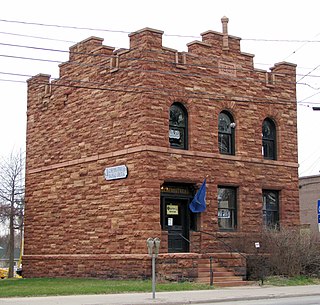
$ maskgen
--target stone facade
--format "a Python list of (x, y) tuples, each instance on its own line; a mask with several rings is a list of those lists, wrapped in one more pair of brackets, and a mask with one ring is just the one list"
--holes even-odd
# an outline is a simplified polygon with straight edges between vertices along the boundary
[[(197, 230), (190, 230), (188, 252), (195, 257), (202, 253), (226, 251), (217, 239), (200, 231), (217, 234), (227, 240), (245, 233), (263, 231), (262, 194), (263, 189), (279, 191), (279, 208), (280, 226), (299, 225), (299, 204), (297, 162), (297, 135), (295, 65), (284, 62), (275, 64), (269, 72), (253, 68), (253, 55), (240, 52), (240, 38), (228, 35), (224, 18), (223, 33), (208, 31), (202, 34), (202, 41), (189, 42), (187, 52), (179, 52), (161, 45), (163, 32), (148, 28), (130, 34), (130, 48), (117, 50), (102, 44), (103, 39), (91, 37), (71, 47), (69, 61), (60, 65), (60, 78), (51, 81), (49, 75), (39, 74), (28, 80), (26, 193), (24, 276), (57, 276), (142, 277), (151, 276), (146, 246), (146, 238), (158, 236), (162, 239), (160, 253), (168, 257), (168, 231), (161, 224), (161, 187), (166, 183), (188, 185), (195, 191), (207, 176), (206, 211), (196, 216)], [(231, 186), (237, 189), (237, 227), (231, 232), (219, 231), (217, 193), (218, 186)], [(188, 114), (188, 149), (170, 148), (168, 135), (170, 106), (175, 102), (183, 104)], [(218, 144), (218, 115), (223, 110), (230, 112), (235, 119), (235, 155), (220, 154)], [(277, 160), (265, 160), (261, 154), (262, 146), (261, 130), (263, 121), (268, 117), (275, 121), (277, 132)], [(125, 164), (129, 175), (124, 179), (106, 180), (103, 173), (106, 168)], [(191, 267), (189, 275), (195, 276)], [(182, 261), (186, 254), (181, 254)]]

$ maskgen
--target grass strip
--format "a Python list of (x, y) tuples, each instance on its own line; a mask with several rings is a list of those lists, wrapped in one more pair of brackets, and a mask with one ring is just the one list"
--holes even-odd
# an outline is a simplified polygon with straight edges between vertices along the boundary
[[(8, 279), (0, 280), (0, 297), (21, 297), (44, 296), (67, 295), (103, 294), (112, 294), (134, 292), (152, 292), (152, 284), (150, 280), (110, 280), (74, 278), (34, 278), (32, 279)], [(168, 283), (157, 283), (156, 292), (167, 291), (202, 290), (213, 288), (208, 285), (186, 282), (178, 283), (174, 282)]]
[(319, 278), (315, 278), (303, 276), (299, 276), (288, 278), (289, 277), (279, 276), (274, 276), (270, 277), (267, 277), (264, 283), (265, 285), (280, 286), (292, 286), (311, 285), (320, 285), (320, 280)]

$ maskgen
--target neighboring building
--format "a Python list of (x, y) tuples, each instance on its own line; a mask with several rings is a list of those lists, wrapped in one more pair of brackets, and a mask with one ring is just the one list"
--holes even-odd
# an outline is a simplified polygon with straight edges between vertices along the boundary
[[(7, 268), (9, 265), (9, 255), (8, 250), (6, 246), (2, 247), (0, 245), (0, 268)], [(20, 256), (20, 248), (15, 248), (14, 251), (14, 262), (15, 266), (17, 266)]]
[[(150, 237), (161, 237), (161, 243), (158, 271), (165, 277), (194, 279), (200, 276), (200, 261), (211, 256), (221, 262), (229, 255), (238, 260), (238, 268), (243, 263), (237, 254), (226, 253), (225, 244), (248, 233), (259, 233), (266, 227), (299, 226), (299, 203), (297, 150), (296, 65), (285, 62), (275, 64), (269, 72), (254, 68), (252, 55), (240, 51), (240, 38), (227, 34), (227, 18), (222, 18), (223, 33), (208, 31), (202, 34), (202, 41), (189, 42), (187, 53), (162, 46), (162, 31), (146, 28), (130, 34), (130, 48), (117, 50), (112, 47), (102, 45), (103, 38), (91, 37), (71, 47), (69, 61), (60, 65), (60, 78), (50, 81), (50, 75), (39, 74), (28, 80), (26, 188), (24, 277), (55, 276), (136, 277), (150, 277), (150, 260), (147, 254), (146, 240)], [(192, 213), (188, 206), (205, 177), (207, 184), (207, 209), (201, 213)]]
[(312, 176), (301, 177), (299, 180), (300, 209), (300, 217), (301, 225), (308, 225), (310, 229), (311, 235), (315, 238), (320, 241), (320, 235), (318, 223), (318, 202), (320, 199), (320, 175), (316, 175)]

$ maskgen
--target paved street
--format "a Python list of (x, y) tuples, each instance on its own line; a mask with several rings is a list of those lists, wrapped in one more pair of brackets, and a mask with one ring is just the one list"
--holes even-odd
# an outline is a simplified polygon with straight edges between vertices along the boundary
[(0, 299), (0, 305), (148, 305), (152, 304), (173, 305), (193, 304), (238, 305), (271, 305), (279, 304), (283, 305), (287, 304), (294, 305), (316, 305), (320, 304), (320, 285), (313, 285), (309, 286), (283, 287), (268, 287), (252, 286), (236, 288), (230, 288), (200, 291), (168, 292), (156, 293), (156, 299), (152, 300), (152, 293), (132, 293), (128, 294), (96, 295), (74, 296), (58, 297), (19, 298), (4, 298)]
[(201, 303), (201, 305), (320, 305), (320, 297), (318, 296), (303, 296), (299, 297), (293, 296), (295, 297), (288, 297), (284, 298), (278, 297), (265, 299), (253, 300), (248, 300), (225, 302), (219, 302)]

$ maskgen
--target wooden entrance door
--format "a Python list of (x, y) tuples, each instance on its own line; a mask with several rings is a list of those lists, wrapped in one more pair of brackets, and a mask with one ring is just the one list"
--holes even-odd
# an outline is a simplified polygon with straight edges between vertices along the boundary
[(185, 252), (189, 252), (189, 213), (188, 206), (189, 200), (187, 199), (168, 198), (164, 198), (164, 218), (165, 224), (164, 224), (168, 231), (168, 253)]

